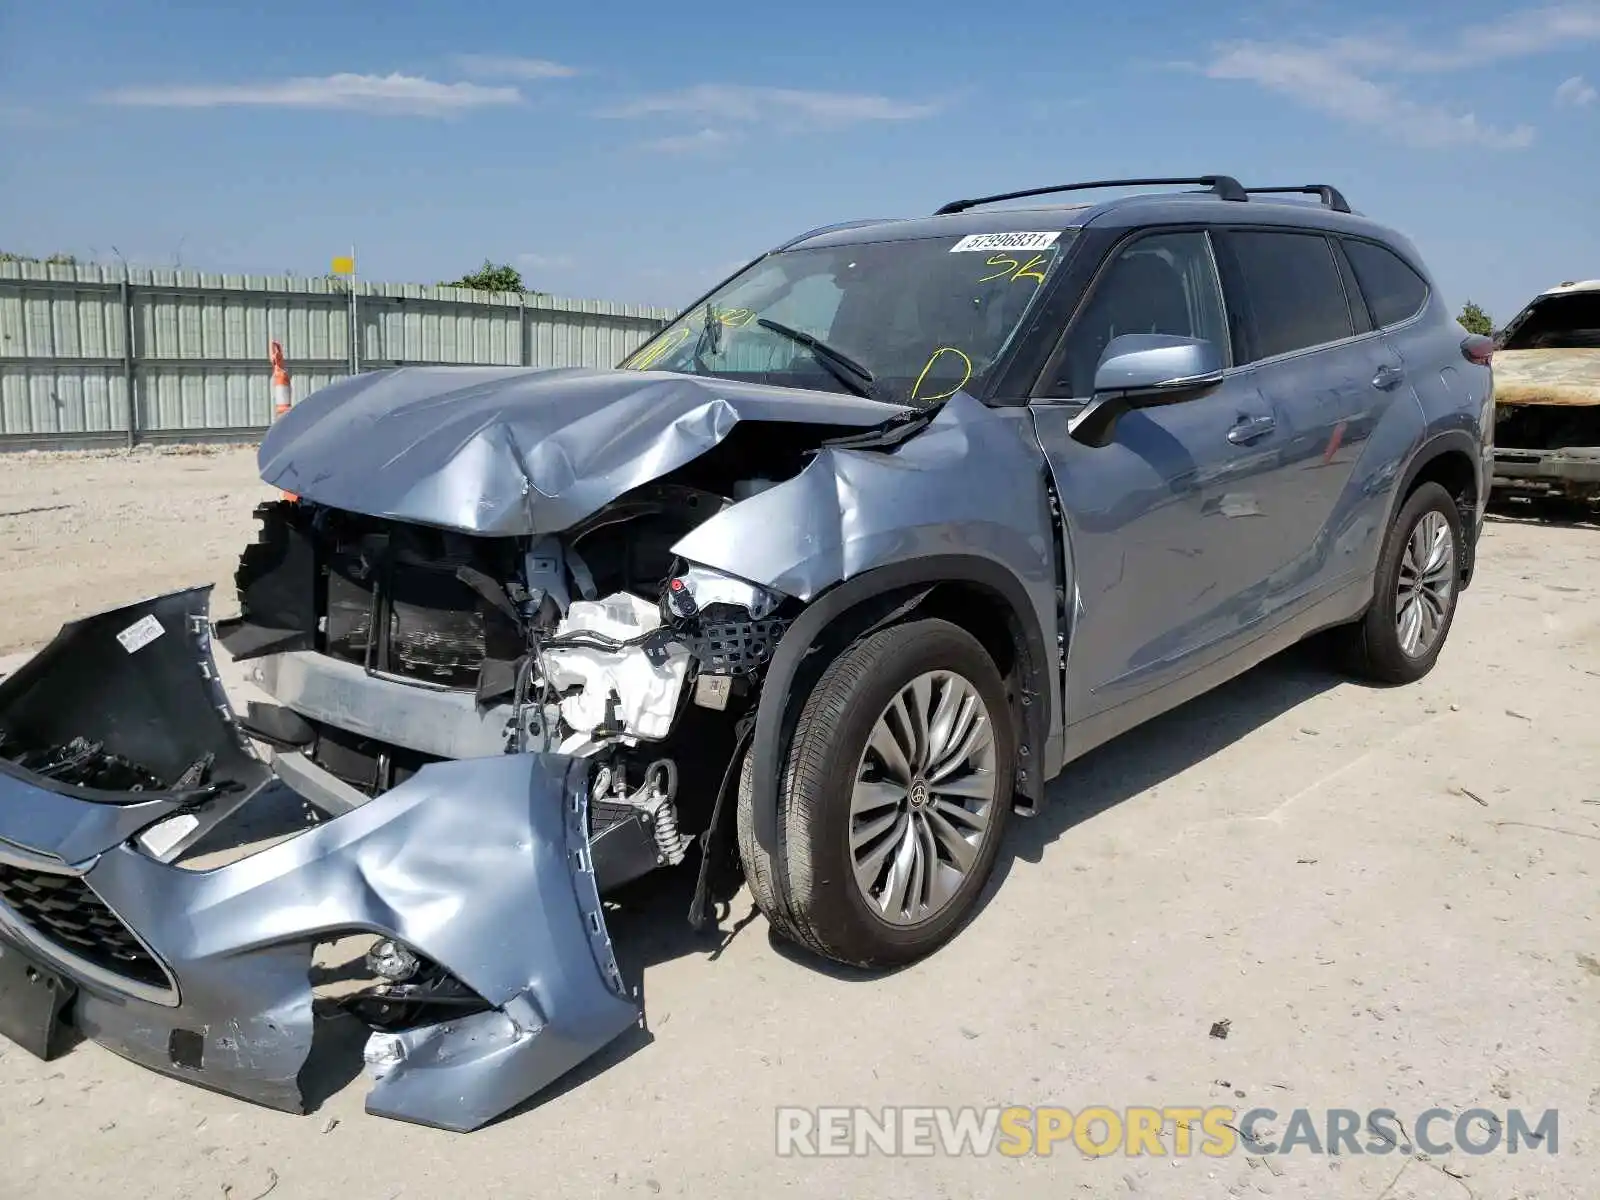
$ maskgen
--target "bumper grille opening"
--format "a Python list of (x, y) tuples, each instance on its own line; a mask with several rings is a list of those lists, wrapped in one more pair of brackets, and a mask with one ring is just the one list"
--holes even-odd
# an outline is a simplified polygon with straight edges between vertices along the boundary
[(526, 648), (520, 632), (509, 618), (458, 577), (458, 568), (470, 567), (496, 579), (509, 577), (515, 569), (516, 544), (508, 539), (480, 539), (383, 522), (343, 518), (338, 530), (326, 539), (321, 553), (326, 566), (321, 601), (326, 620), (322, 650), (332, 656), (404, 678), (460, 689), (475, 689), (485, 658), (513, 662)]
[(0, 863), (0, 899), (16, 918), (44, 940), (102, 970), (149, 987), (166, 989), (171, 984), (164, 970), (122, 922), (79, 877), (47, 873)]

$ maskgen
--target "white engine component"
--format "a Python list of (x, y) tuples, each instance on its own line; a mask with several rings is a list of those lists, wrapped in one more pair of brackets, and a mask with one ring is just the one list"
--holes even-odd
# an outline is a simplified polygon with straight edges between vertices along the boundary
[[(552, 648), (541, 655), (544, 679), (558, 691), (579, 685), (583, 690), (560, 701), (562, 718), (574, 730), (587, 735), (605, 720), (608, 697), (617, 696), (617, 714), (628, 735), (653, 741), (667, 737), (687, 673), (688, 654), (685, 648), (672, 642), (665, 647), (666, 659), (659, 666), (652, 663), (642, 647), (632, 646), (617, 650), (582, 647)], [(658, 606), (631, 594), (617, 593), (597, 601), (573, 601), (553, 634), (558, 639), (584, 630), (617, 641), (634, 640), (661, 625)]]

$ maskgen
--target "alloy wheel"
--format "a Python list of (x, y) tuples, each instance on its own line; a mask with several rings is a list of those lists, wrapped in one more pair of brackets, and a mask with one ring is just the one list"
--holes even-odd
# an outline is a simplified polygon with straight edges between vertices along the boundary
[(996, 750), (991, 716), (976, 688), (964, 677), (946, 670), (921, 674), (897, 693), (875, 722), (858, 765), (850, 803), (850, 852), (857, 886), (874, 914), (892, 925), (914, 925), (934, 917), (952, 901), (976, 863), (989, 830), (996, 797)]
[(1423, 514), (1411, 532), (1401, 561), (1395, 601), (1396, 629), (1401, 650), (1412, 659), (1422, 657), (1432, 648), (1445, 624), (1453, 597), (1456, 569), (1455, 541), (1449, 523), (1441, 512), (1430, 510)]

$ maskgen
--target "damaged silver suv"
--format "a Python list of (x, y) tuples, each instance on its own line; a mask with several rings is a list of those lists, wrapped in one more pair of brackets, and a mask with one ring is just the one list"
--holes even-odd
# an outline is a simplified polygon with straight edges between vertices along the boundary
[[(744, 879), (777, 933), (833, 960), (871, 966), (904, 963), (937, 949), (975, 908), (1013, 812), (1034, 813), (1068, 761), (1317, 631), (1333, 629), (1357, 672), (1390, 684), (1417, 680), (1434, 665), (1471, 572), (1492, 463), (1490, 345), (1455, 324), (1412, 246), (1323, 187), (1252, 189), (1218, 177), (1081, 184), (950, 203), (929, 219), (859, 222), (813, 231), (762, 256), (704, 297), (616, 369), (415, 368), (372, 372), (329, 386), (286, 414), (260, 447), (261, 477), (290, 496), (258, 510), (262, 530), (237, 567), (239, 616), (211, 625), (208, 589), (180, 592), (73, 623), (0, 688), (0, 1033), (48, 1057), (70, 1027), (159, 1072), (294, 1111), (329, 1022), (356, 1023), (372, 1079), (369, 1112), (471, 1130), (522, 1101), (641, 1019), (614, 960), (603, 913), (618, 890), (652, 872), (683, 871), (692, 922), (711, 920)], [(995, 201), (1129, 184), (1190, 186), (1085, 206), (995, 207)], [(229, 706), (210, 654), (213, 634), (273, 700)]]

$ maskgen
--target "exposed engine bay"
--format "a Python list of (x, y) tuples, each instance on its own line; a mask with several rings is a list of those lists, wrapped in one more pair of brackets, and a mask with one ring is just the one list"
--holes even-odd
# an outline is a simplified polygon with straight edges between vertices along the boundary
[[(691, 924), (715, 921), (742, 881), (746, 808), (755, 844), (772, 837), (784, 713), (831, 619), (850, 604), (855, 633), (930, 599), (947, 566), (925, 557), (902, 576), (896, 560), (930, 553), (907, 529), (978, 529), (951, 547), (1023, 524), (1032, 532), (1003, 542), (1030, 626), (974, 616), (1028, 702), (1047, 644), (1026, 632), (1058, 606), (1035, 443), (967, 396), (918, 414), (860, 396), (628, 371), (411, 368), (359, 376), (328, 387), (275, 424), (259, 453), (262, 478), (286, 496), (256, 509), (259, 533), (236, 565), (237, 616), (212, 623), (209, 587), (189, 588), (73, 621), (0, 686), (0, 1034), (47, 1059), (65, 1026), (152, 1070), (272, 1107), (305, 1112), (331, 1028), (349, 1028), (371, 1079), (369, 1113), (464, 1131), (511, 1109), (641, 1022), (643, 1009), (618, 968), (604, 916), (632, 882), (661, 871), (683, 871)], [(212, 643), (219, 640), (267, 699), (236, 704), (223, 690)], [(993, 464), (984, 490), (967, 488), (974, 454)], [(1050, 705), (1034, 704), (1028, 719), (1041, 747)], [(840, 594), (863, 571), (880, 574), (850, 600)]]
[[(590, 811), (597, 873), (603, 892), (658, 867), (680, 865), (709, 822), (760, 676), (797, 606), (774, 592), (674, 557), (671, 545), (712, 515), (771, 484), (743, 478), (718, 491), (667, 480), (635, 489), (558, 536), (483, 537), (353, 514), (303, 501), (284, 500), (259, 507), (260, 540), (244, 554), (237, 576), (242, 615), (218, 625), (219, 637), (236, 658), (261, 658), (253, 676), (283, 707), (254, 706), (240, 721), (251, 736), (331, 776), (347, 804), (383, 794), (429, 762), (493, 753), (559, 753), (591, 763)], [(359, 673), (363, 687), (344, 687), (336, 704), (326, 694)]]
[(1600, 281), (1562, 284), (1539, 295), (1502, 330), (1494, 356), (1495, 412), (1495, 491), (1503, 497), (1579, 505), (1591, 512), (1600, 511)]

